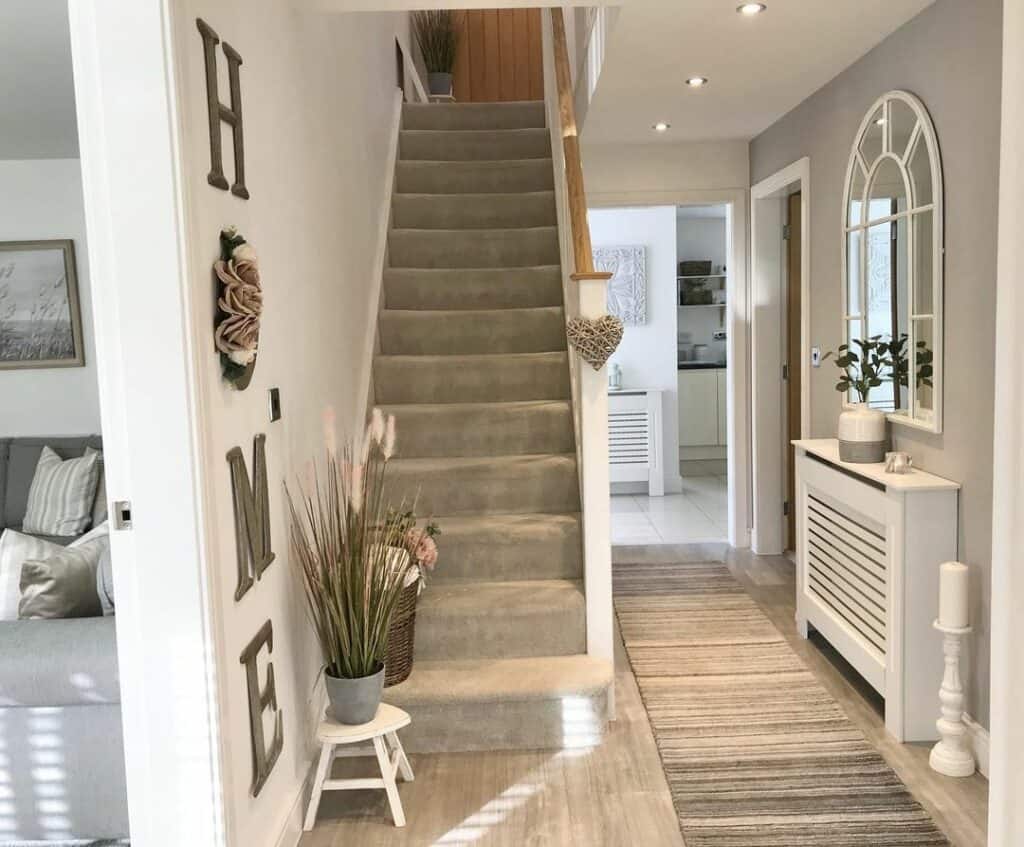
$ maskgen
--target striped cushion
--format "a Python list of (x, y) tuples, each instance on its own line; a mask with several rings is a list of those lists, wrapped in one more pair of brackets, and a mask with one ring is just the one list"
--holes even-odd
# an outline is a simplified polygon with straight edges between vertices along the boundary
[(81, 457), (63, 460), (49, 447), (43, 447), (29, 492), (27, 509), (22, 528), (24, 532), (52, 536), (78, 536), (90, 527), (99, 474), (99, 456), (94, 450)]

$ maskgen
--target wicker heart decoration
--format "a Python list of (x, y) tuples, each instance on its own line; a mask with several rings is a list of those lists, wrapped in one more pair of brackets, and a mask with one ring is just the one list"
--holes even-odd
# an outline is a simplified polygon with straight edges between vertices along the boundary
[(598, 319), (574, 318), (567, 323), (567, 334), (569, 342), (574, 346), (581, 357), (596, 370), (600, 370), (617, 348), (623, 336), (623, 325), (620, 319), (611, 315), (605, 315)]

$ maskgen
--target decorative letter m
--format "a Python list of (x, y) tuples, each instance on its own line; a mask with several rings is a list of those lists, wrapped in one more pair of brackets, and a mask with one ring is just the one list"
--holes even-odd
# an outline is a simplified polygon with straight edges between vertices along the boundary
[(251, 487), (242, 450), (236, 446), (226, 453), (231, 472), (237, 557), (238, 581), (235, 594), (236, 601), (240, 599), (275, 559), (271, 546), (268, 488), (265, 449), (265, 435), (259, 434), (254, 438), (253, 455), (253, 482)]

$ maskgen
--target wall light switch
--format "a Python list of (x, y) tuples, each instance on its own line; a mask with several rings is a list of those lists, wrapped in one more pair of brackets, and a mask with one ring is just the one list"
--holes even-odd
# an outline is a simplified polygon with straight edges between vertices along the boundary
[(822, 359), (821, 348), (816, 346), (811, 348), (811, 361), (812, 367), (816, 368), (820, 367)]
[(269, 403), (270, 421), (274, 422), (280, 419), (282, 415), (280, 399), (280, 390), (277, 388), (271, 388), (269, 391)]

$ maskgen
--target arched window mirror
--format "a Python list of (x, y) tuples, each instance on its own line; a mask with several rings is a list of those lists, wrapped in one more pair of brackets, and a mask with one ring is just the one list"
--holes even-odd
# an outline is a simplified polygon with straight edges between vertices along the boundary
[(943, 202), (941, 161), (933, 124), (921, 100), (906, 92), (894, 90), (882, 96), (866, 114), (854, 142), (848, 164), (843, 212), (843, 266), (844, 338), (856, 350), (852, 340), (879, 337), (890, 362), (881, 385), (871, 389), (869, 406), (889, 412), (889, 420), (941, 433), (942, 389)]

